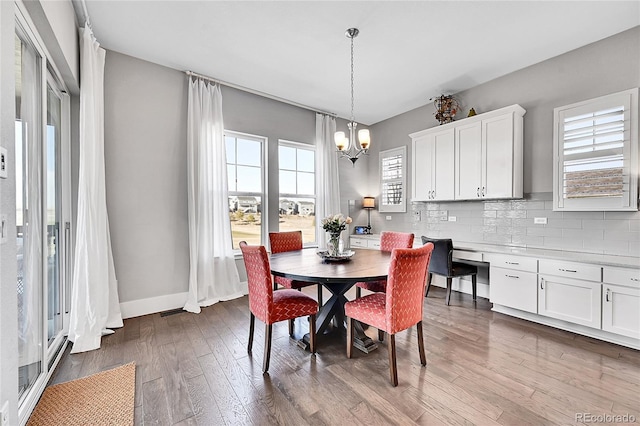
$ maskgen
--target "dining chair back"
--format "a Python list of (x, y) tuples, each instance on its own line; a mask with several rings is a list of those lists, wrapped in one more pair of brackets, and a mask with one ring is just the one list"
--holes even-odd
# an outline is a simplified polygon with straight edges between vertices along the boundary
[(289, 320), (289, 330), (292, 331), (291, 323), (296, 318), (309, 315), (310, 352), (315, 354), (315, 321), (318, 310), (318, 303), (312, 298), (301, 292), (290, 289), (284, 289), (273, 292), (271, 280), (271, 273), (268, 255), (264, 246), (249, 246), (243, 240), (240, 245), (247, 274), (248, 283), (250, 319), (250, 328), (248, 344), (248, 353), (252, 350), (255, 320), (256, 317), (265, 324), (265, 339), (263, 365), (263, 372), (267, 372), (269, 367), (272, 335), (272, 324), (280, 321)]
[(432, 243), (434, 248), (429, 268), (427, 282), (427, 287), (425, 297), (427, 296), (431, 285), (433, 274), (440, 275), (446, 278), (447, 285), (446, 304), (450, 305), (450, 300), (452, 284), (452, 279), (456, 277), (471, 276), (472, 280), (472, 292), (473, 300), (476, 301), (477, 285), (477, 266), (465, 263), (453, 261), (453, 244), (451, 239), (436, 239), (423, 236), (421, 238), (423, 244)]
[[(303, 242), (302, 231), (275, 232), (270, 232), (269, 236), (271, 251), (273, 254), (304, 249), (303, 248)], [(317, 284), (317, 300), (319, 305), (322, 306), (323, 302), (322, 297), (322, 285), (312, 282), (299, 281), (277, 276), (274, 276), (274, 290), (276, 290), (279, 285), (285, 288), (292, 289), (296, 289), (300, 291), (304, 287), (315, 285)]]
[(422, 325), (425, 280), (433, 248), (433, 244), (427, 244), (419, 248), (413, 249), (393, 249), (389, 269), (386, 293), (373, 293), (356, 299), (345, 304), (345, 314), (347, 318), (347, 357), (351, 359), (353, 343), (353, 320), (363, 322), (372, 326), (385, 333), (388, 338), (390, 380), (393, 386), (397, 386), (398, 381), (397, 374), (395, 339), (395, 334), (416, 325), (417, 329), (418, 346), (421, 364), (426, 366)]
[[(410, 248), (413, 246), (414, 238), (414, 233), (407, 233), (386, 231), (381, 233), (380, 244), (380, 250), (383, 251), (390, 252), (396, 248)], [(386, 280), (378, 280), (380, 281), (362, 282), (356, 283), (356, 296), (357, 298), (361, 297), (361, 289), (365, 289), (374, 292), (385, 292)]]

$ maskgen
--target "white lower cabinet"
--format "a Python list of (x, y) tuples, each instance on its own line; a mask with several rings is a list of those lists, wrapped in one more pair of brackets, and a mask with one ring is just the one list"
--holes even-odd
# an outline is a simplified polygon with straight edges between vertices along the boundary
[(605, 267), (603, 273), (602, 297), (603, 301), (602, 318), (602, 329), (614, 333), (633, 338), (640, 339), (640, 277), (637, 270), (623, 268)]
[(538, 314), (590, 327), (601, 328), (601, 283), (543, 274), (538, 274)]
[(537, 314), (537, 259), (519, 256), (515, 256), (502, 254), (487, 254), (485, 257), (490, 264), (490, 300), (492, 303)]
[(351, 248), (361, 248), (376, 249), (380, 249), (380, 239), (376, 238), (372, 239), (373, 238), (354, 237), (350, 237), (349, 242)]

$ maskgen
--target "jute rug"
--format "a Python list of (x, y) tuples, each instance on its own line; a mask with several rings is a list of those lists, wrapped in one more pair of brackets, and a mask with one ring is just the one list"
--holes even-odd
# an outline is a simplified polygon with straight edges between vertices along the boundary
[(46, 388), (26, 426), (45, 426), (106, 425), (134, 425), (135, 362), (123, 366), (72, 381), (51, 386)]

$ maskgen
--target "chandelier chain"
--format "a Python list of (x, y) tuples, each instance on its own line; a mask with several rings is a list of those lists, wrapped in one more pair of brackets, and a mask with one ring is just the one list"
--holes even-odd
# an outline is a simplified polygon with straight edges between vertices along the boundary
[(351, 38), (351, 122), (354, 122), (354, 40), (355, 36)]

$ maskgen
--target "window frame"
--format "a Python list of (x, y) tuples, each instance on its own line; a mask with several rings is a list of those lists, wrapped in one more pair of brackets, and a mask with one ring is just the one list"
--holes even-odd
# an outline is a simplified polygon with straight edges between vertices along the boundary
[[(553, 147), (553, 211), (638, 211), (638, 87), (623, 91), (591, 99), (560, 107), (554, 108)], [(563, 198), (564, 178), (564, 116), (568, 117), (598, 112), (616, 106), (624, 105), (623, 175), (624, 179), (623, 197), (603, 197)]]
[[(312, 151), (314, 155), (314, 169), (313, 174), (314, 176), (313, 195), (308, 194), (290, 193), (284, 193), (280, 191), (280, 183), (278, 186), (278, 211), (279, 213), (280, 202), (280, 198), (306, 198), (314, 200), (314, 216), (317, 211), (317, 175), (318, 173), (317, 150), (315, 145), (281, 139), (278, 140), (278, 157), (281, 146)], [(303, 243), (303, 247), (314, 247), (318, 246), (318, 227), (316, 226), (314, 231), (315, 233), (315, 242)], [(280, 172), (282, 169), (278, 160), (278, 176), (280, 176)], [(296, 163), (296, 174), (298, 171)], [(294, 171), (289, 169), (285, 169), (283, 170)], [(296, 184), (296, 190), (297, 188), (297, 182)]]
[[(227, 198), (234, 196), (257, 196), (261, 198), (260, 207), (261, 211), (260, 238), (260, 245), (264, 245), (267, 239), (268, 219), (268, 200), (267, 196), (268, 180), (268, 174), (266, 168), (268, 161), (268, 137), (256, 135), (225, 129), (224, 132), (225, 152), (226, 150), (226, 137), (234, 137), (237, 145), (237, 139), (243, 139), (255, 141), (260, 143), (261, 147), (260, 151), (261, 159), (260, 163), (262, 184), (260, 192), (232, 191), (229, 188), (229, 182), (227, 182)], [(232, 249), (236, 255), (241, 253), (240, 247)], [(228, 165), (233, 163), (228, 163), (226, 158), (227, 174), (228, 177)], [(232, 246), (233, 244), (233, 229), (231, 229), (232, 237)], [(237, 154), (234, 163), (237, 166)], [(236, 177), (237, 175), (237, 168), (236, 169)]]
[[(378, 212), (399, 212), (406, 213), (407, 193), (407, 150), (406, 146), (399, 147), (379, 152), (379, 158), (380, 194)], [(385, 180), (383, 176), (383, 163), (385, 158), (393, 157), (400, 156), (402, 163), (402, 174), (401, 178)], [(383, 190), (385, 182), (394, 182), (401, 183), (402, 193), (402, 197), (400, 203), (396, 204), (385, 204), (384, 190)]]

